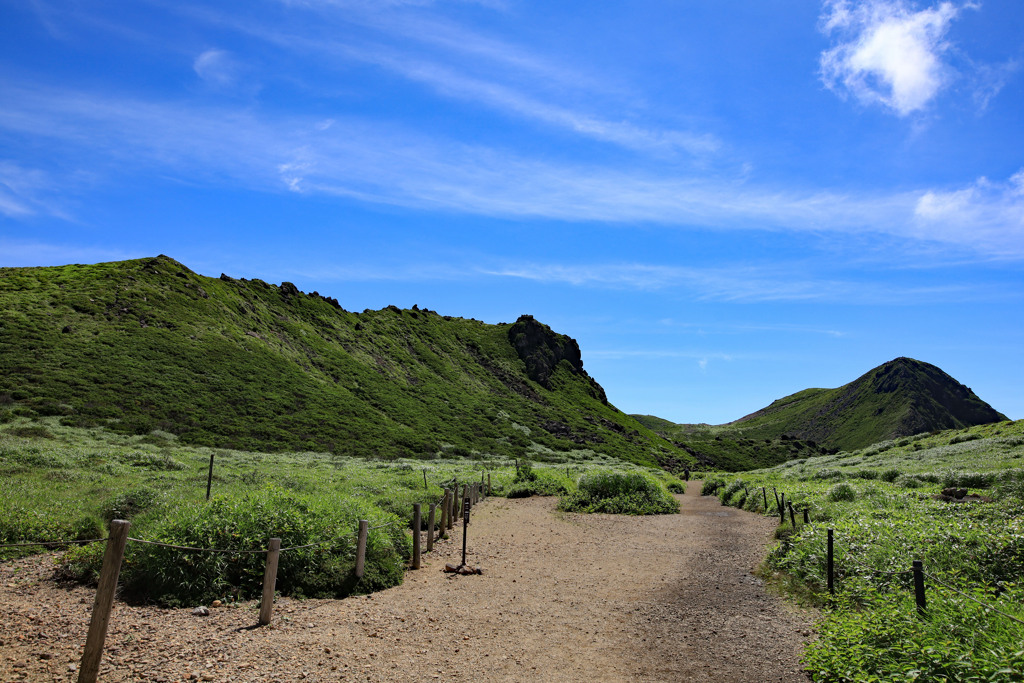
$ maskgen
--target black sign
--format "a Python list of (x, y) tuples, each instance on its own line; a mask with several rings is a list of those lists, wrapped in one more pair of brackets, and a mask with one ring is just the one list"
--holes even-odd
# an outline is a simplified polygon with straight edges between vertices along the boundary
[(464, 499), (463, 512), (463, 516), (468, 519), (470, 513), (471, 507), (471, 501), (468, 497)]

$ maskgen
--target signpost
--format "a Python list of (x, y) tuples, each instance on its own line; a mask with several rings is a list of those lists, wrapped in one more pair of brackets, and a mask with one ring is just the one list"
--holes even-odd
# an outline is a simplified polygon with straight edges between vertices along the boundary
[(465, 495), (463, 503), (463, 536), (462, 559), (461, 566), (466, 566), (467, 528), (469, 523), (469, 519), (471, 507), (471, 499)]

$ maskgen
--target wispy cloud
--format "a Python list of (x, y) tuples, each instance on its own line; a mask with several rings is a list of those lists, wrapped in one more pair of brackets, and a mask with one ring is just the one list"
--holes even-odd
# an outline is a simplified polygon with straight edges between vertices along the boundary
[(64, 245), (34, 240), (25, 240), (0, 237), (0, 267), (31, 267), (49, 265), (61, 265), (71, 263), (94, 263), (139, 258), (154, 254), (133, 253), (129, 250)]
[[(8, 83), (1, 84), (0, 131), (30, 137), (40, 145), (50, 142), (51, 158), (72, 166), (78, 159), (105, 160), (106, 168), (92, 166), (89, 171), (123, 177), (130, 173), (174, 174), (189, 182), (221, 183), (261, 190), (335, 195), (363, 201), (429, 210), (500, 217), (607, 222), (647, 222), (690, 229), (801, 231), (810, 233), (885, 234), (904, 240), (950, 246), (987, 257), (1024, 258), (1019, 181), (998, 184), (982, 181), (959, 191), (924, 189), (915, 192), (852, 194), (816, 190), (782, 189), (751, 183), (698, 178), (671, 172), (565, 164), (525, 157), (507, 150), (430, 137), (374, 121), (336, 117), (326, 126), (323, 119), (281, 116), (253, 111), (158, 102)], [(654, 287), (666, 276), (664, 269), (631, 269), (603, 273), (601, 278)], [(8, 180), (7, 213), (33, 208)], [(819, 289), (785, 284), (789, 298), (821, 296)], [(583, 271), (561, 274), (566, 279), (590, 277)], [(760, 284), (753, 281), (749, 298), (756, 298)], [(722, 291), (736, 292), (723, 275)], [(709, 272), (700, 277), (712, 288)], [(670, 273), (677, 281), (685, 272)]]
[[(697, 268), (635, 264), (576, 265), (545, 264), (527, 264), (499, 269), (480, 269), (487, 275), (525, 279), (547, 284), (567, 284), (579, 287), (649, 291), (660, 290), (676, 290), (699, 300), (745, 303), (756, 303), (784, 301), (813, 303), (840, 302), (857, 305), (909, 305), (925, 302), (960, 300), (989, 300), (998, 294), (987, 287), (976, 284), (899, 285), (853, 279), (846, 280), (801, 269), (791, 264), (775, 264), (768, 266), (726, 266), (715, 268)], [(815, 331), (835, 336), (842, 334), (833, 330)]]
[[(192, 16), (230, 29), (292, 53), (317, 54), (326, 68), (348, 69), (354, 61), (370, 64), (428, 88), (438, 95), (585, 138), (644, 153), (704, 156), (718, 151), (722, 142), (710, 132), (669, 129), (644, 125), (626, 118), (613, 119), (559, 101), (566, 91), (586, 93), (591, 100), (597, 90), (604, 96), (605, 85), (594, 77), (546, 61), (514, 45), (492, 39), (454, 23), (418, 14), (380, 11), (380, 7), (369, 8), (362, 3), (340, 2), (314, 2), (310, 3), (289, 3), (295, 10), (315, 8), (337, 32), (319, 30), (288, 31), (244, 18), (203, 10), (188, 10)], [(377, 31), (381, 37), (376, 41), (349, 30), (353, 24)], [(622, 102), (610, 105), (629, 110), (634, 105), (631, 94)]]
[(951, 69), (942, 59), (949, 46), (944, 39), (950, 25), (962, 9), (977, 7), (972, 4), (957, 6), (950, 2), (942, 2), (931, 8), (915, 11), (903, 0), (826, 0), (822, 24), (823, 33), (839, 36), (841, 42), (821, 55), (822, 78), (829, 87), (839, 92), (849, 91), (864, 102), (883, 104), (903, 116), (923, 109), (951, 79)]
[(239, 66), (236, 60), (227, 51), (219, 49), (207, 49), (197, 56), (193, 63), (193, 68), (196, 74), (205, 82), (214, 87), (222, 89), (230, 87), (238, 80)]
[(915, 208), (915, 214), (922, 237), (950, 242), (967, 238), (981, 246), (983, 251), (997, 254), (1008, 245), (1010, 254), (1020, 255), (1024, 250), (1024, 168), (1005, 182), (991, 181), (984, 177), (961, 189), (942, 191), (936, 190), (925, 192), (919, 199)]
[(68, 218), (67, 214), (51, 196), (54, 190), (55, 183), (47, 173), (40, 169), (26, 167), (20, 164), (6, 160), (0, 160), (0, 214), (12, 218), (24, 218), (37, 215), (47, 215)]

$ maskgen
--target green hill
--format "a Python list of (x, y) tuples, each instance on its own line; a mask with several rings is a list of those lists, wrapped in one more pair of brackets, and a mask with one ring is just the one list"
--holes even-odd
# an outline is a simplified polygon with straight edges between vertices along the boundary
[(786, 448), (796, 457), (815, 456), (814, 450), (855, 450), (882, 441), (938, 430), (955, 429), (1002, 421), (1008, 419), (976, 396), (972, 390), (958, 382), (936, 366), (902, 356), (875, 368), (854, 381), (836, 389), (807, 389), (777, 400), (766, 408), (724, 425), (674, 425), (659, 418), (636, 416), (640, 422), (700, 456), (705, 454), (710, 460), (729, 458), (740, 461), (751, 458), (763, 467), (783, 462)]
[(169, 442), (253, 450), (312, 450), (381, 458), (456, 455), (556, 456), (559, 451), (590, 449), (638, 463), (675, 465), (693, 460), (689, 455), (610, 405), (601, 386), (584, 371), (577, 342), (524, 315), (515, 323), (492, 324), (446, 316), (420, 308), (348, 312), (333, 298), (301, 292), (289, 282), (276, 286), (257, 280), (202, 277), (165, 255), (155, 258), (90, 265), (0, 269), (0, 424), (16, 417), (58, 416), (63, 424), (145, 435), (155, 443)]

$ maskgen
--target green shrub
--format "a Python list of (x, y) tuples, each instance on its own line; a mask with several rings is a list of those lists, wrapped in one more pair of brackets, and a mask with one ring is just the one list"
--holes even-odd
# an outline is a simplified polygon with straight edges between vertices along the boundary
[(857, 498), (857, 493), (853, 486), (845, 482), (841, 482), (832, 486), (829, 490), (826, 496), (827, 500), (834, 502), (848, 502), (853, 501)]
[(955, 487), (958, 488), (989, 488), (995, 483), (997, 475), (992, 472), (967, 472), (959, 470), (950, 469), (942, 473), (941, 484), (943, 488)]
[(105, 507), (103, 511), (103, 518), (108, 523), (114, 519), (130, 520), (139, 513), (144, 511), (154, 506), (160, 497), (158, 492), (150, 487), (142, 486), (128, 490), (114, 497)]
[(730, 482), (719, 495), (720, 499), (724, 505), (730, 505), (732, 497), (737, 493), (743, 491), (745, 485), (742, 479), (737, 478)]
[(660, 481), (650, 476), (637, 472), (619, 472), (600, 470), (585, 474), (580, 480), (576, 492), (562, 498), (559, 504), (559, 509), (578, 512), (626, 514), (643, 515), (677, 513), (680, 505)]
[(890, 483), (895, 481), (903, 474), (899, 469), (892, 467), (894, 468), (888, 468), (884, 470), (879, 474), (879, 478), (882, 480)]
[(921, 487), (923, 483), (921, 479), (911, 475), (902, 475), (896, 479), (894, 483), (898, 486), (905, 488), (917, 488)]
[(687, 485), (684, 481), (672, 478), (666, 481), (666, 487), (670, 492), (678, 494), (685, 494)]
[(56, 577), (61, 580), (71, 581), (84, 584), (93, 585), (97, 582), (102, 565), (102, 561), (106, 546), (104, 541), (70, 548), (62, 557), (55, 573)]
[(524, 498), (536, 495), (545, 496), (564, 495), (570, 493), (574, 490), (573, 482), (565, 475), (558, 470), (541, 469), (536, 470), (529, 466), (525, 469), (522, 464), (511, 484), (505, 491), (504, 495), (509, 498)]
[(702, 496), (711, 495), (716, 495), (719, 489), (725, 486), (724, 480), (715, 478), (708, 478), (703, 482), (701, 494)]
[[(183, 507), (153, 527), (148, 539), (181, 546), (223, 550), (228, 552), (187, 551), (147, 544), (130, 543), (123, 572), (125, 588), (130, 595), (168, 605), (200, 604), (229, 596), (244, 598), (260, 595), (268, 536), (277, 536), (283, 539), (276, 586), (280, 593), (311, 597), (343, 597), (351, 593), (378, 590), (401, 582), (405, 559), (409, 553), (404, 521), (382, 513), (377, 507), (351, 498), (339, 505), (277, 488), (268, 488), (236, 497), (218, 497), (209, 503)], [(354, 577), (355, 535), (358, 519), (392, 522), (390, 527), (371, 531), (368, 539), (365, 576), (360, 581)], [(309, 544), (318, 544), (308, 548), (297, 548)]]

